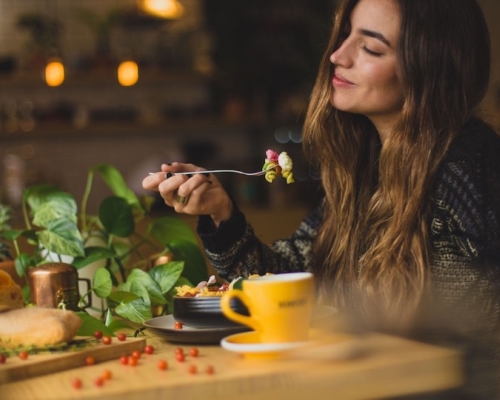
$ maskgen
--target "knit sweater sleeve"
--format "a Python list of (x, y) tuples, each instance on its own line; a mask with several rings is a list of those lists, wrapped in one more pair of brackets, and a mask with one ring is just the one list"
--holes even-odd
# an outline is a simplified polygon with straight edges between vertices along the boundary
[(434, 188), (431, 227), (431, 280), (435, 294), (440, 303), (450, 311), (449, 316), (461, 321), (461, 325), (466, 327), (468, 323), (462, 324), (469, 318), (474, 318), (476, 326), (489, 326), (492, 330), (500, 327), (500, 203), (500, 161), (500, 138), (483, 127), (476, 127), (460, 136), (444, 161), (436, 177)]
[(252, 274), (276, 273), (306, 271), (311, 270), (312, 242), (316, 234), (321, 218), (321, 207), (319, 207), (303, 220), (296, 231), (287, 239), (277, 240), (271, 245), (265, 244), (256, 236), (252, 227), (247, 221), (244, 215), (236, 206), (232, 216), (229, 220), (222, 222), (217, 229), (209, 216), (200, 216), (198, 223), (197, 232), (203, 244), (207, 257), (221, 277), (230, 280), (240, 276), (246, 277)]

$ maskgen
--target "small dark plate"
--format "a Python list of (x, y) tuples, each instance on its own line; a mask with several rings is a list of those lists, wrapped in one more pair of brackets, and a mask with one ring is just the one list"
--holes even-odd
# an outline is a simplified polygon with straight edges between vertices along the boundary
[(245, 332), (251, 329), (242, 325), (222, 328), (206, 328), (208, 329), (190, 327), (186, 325), (181, 329), (175, 329), (175, 321), (172, 315), (164, 315), (166, 316), (157, 317), (145, 322), (144, 325), (151, 333), (172, 343), (193, 344), (219, 344), (223, 338), (233, 334)]
[[(184, 325), (196, 328), (219, 328), (240, 327), (242, 325), (229, 319), (223, 314), (220, 304), (222, 297), (174, 297), (173, 302), (173, 318)], [(235, 311), (244, 315), (249, 315), (248, 310), (239, 299), (231, 299), (231, 306)]]

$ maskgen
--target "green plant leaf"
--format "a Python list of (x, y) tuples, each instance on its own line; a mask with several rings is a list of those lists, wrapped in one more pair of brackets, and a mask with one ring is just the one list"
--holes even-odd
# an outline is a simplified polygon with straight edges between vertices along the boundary
[(133, 207), (136, 212), (144, 212), (142, 207), (136, 195), (128, 186), (121, 173), (114, 167), (108, 164), (99, 164), (92, 167), (89, 171), (99, 174), (103, 180), (110, 189), (114, 195), (122, 198), (126, 200), (129, 205)]
[(196, 284), (200, 282), (208, 279), (208, 273), (205, 260), (198, 245), (190, 242), (183, 242), (175, 240), (170, 243), (169, 247), (174, 255), (174, 259), (179, 260), (184, 260), (184, 265), (183, 274), (187, 279)]
[(149, 304), (145, 304), (142, 299), (138, 299), (131, 302), (124, 304), (120, 304), (115, 308), (115, 312), (120, 316), (131, 321), (142, 324), (144, 322), (152, 318), (151, 308)]
[(128, 237), (134, 232), (135, 226), (133, 214), (131, 207), (126, 200), (120, 197), (109, 197), (103, 200), (99, 208), (99, 219), (106, 230), (111, 234), (121, 237)]
[(148, 235), (152, 235), (163, 247), (168, 247), (171, 242), (175, 241), (192, 243), (198, 245), (197, 237), (189, 225), (181, 219), (165, 216), (154, 220), (148, 225), (147, 232)]
[(123, 303), (125, 304), (140, 298), (139, 296), (135, 294), (128, 291), (121, 290), (118, 290), (111, 292), (107, 299), (109, 299), (117, 303)]
[(164, 294), (171, 290), (174, 285), (180, 277), (183, 271), (184, 267), (184, 261), (174, 261), (161, 265), (157, 266), (153, 268), (149, 271), (149, 274), (152, 278), (160, 287), (163, 294)]
[(113, 319), (113, 316), (111, 310), (109, 308), (106, 310), (105, 317), (105, 322), (104, 320), (105, 325), (109, 327)]
[(84, 250), (85, 253), (84, 256), (77, 257), (73, 260), (72, 264), (78, 269), (82, 268), (88, 265), (101, 260), (115, 257), (117, 255), (113, 251), (107, 248), (101, 247), (86, 247)]
[(4, 238), (10, 241), (14, 241), (18, 239), (25, 231), (23, 230), (7, 230), (3, 232), (3, 236), (6, 237)]
[(16, 271), (19, 276), (25, 276), (25, 275), (30, 267), (33, 266), (32, 260), (30, 256), (28, 254), (22, 253), (17, 256), (15, 260), (15, 267)]
[(80, 318), (82, 320), (82, 324), (79, 329), (77, 333), (78, 336), (93, 336), (96, 331), (100, 331), (105, 335), (113, 335), (113, 331), (104, 324), (101, 320), (94, 317), (85, 312), (77, 312), (77, 314)]
[[(38, 209), (46, 203), (50, 201), (60, 201), (64, 202), (63, 198), (64, 199), (73, 199), (73, 196), (71, 194), (67, 193), (52, 185), (42, 184), (32, 186), (24, 190), (23, 195), (23, 199), (29, 206), (33, 213), (36, 213)], [(73, 213), (76, 213), (76, 205)]]
[(114, 333), (121, 330), (126, 329), (130, 329), (135, 330), (135, 327), (131, 325), (125, 321), (121, 319), (113, 319), (108, 326)]
[(45, 202), (39, 205), (37, 209), (33, 211), (33, 224), (42, 227), (47, 227), (52, 220), (65, 218), (76, 224), (77, 220), (77, 208), (75, 199), (63, 192), (59, 192), (48, 196)]
[[(135, 268), (130, 273), (126, 281), (130, 283), (130, 292), (134, 293), (142, 297), (146, 303), (149, 301), (151, 305), (157, 305), (167, 303), (159, 286), (148, 273), (142, 270)], [(147, 293), (147, 296), (144, 295), (143, 289), (145, 289)]]
[(39, 240), (37, 235), (37, 231), (35, 230), (29, 229), (31, 230), (23, 230), (22, 232), (22, 236), (26, 238), (28, 242), (34, 245), (37, 245)]
[(97, 269), (93, 277), (92, 288), (93, 292), (100, 298), (104, 298), (108, 297), (111, 293), (112, 289), (112, 282), (110, 272), (105, 268), (102, 267)]
[(119, 284), (117, 288), (117, 292), (118, 291), (130, 292), (130, 282), (124, 282), (120, 284)]
[(79, 230), (76, 224), (64, 218), (60, 218), (49, 222), (46, 230), (38, 231), (37, 235), (42, 245), (49, 251), (61, 255), (76, 256), (80, 256), (84, 255), (83, 241)]

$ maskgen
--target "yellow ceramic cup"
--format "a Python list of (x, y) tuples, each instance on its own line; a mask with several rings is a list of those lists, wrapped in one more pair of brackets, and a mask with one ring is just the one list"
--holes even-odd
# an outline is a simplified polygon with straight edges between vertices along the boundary
[[(298, 272), (263, 276), (246, 280), (242, 284), (242, 290), (235, 289), (227, 292), (222, 296), (221, 303), (222, 310), (226, 317), (239, 323), (249, 326), (257, 332), (262, 343), (276, 343), (304, 341), (308, 339), (314, 296), (314, 289), (313, 274), (306, 272)], [(231, 298), (236, 298), (243, 302), (249, 311), (250, 317), (235, 312), (230, 306)]]

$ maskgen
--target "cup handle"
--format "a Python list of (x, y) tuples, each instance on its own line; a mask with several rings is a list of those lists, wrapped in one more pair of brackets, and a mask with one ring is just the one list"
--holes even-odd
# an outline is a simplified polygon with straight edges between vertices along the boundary
[[(91, 291), (91, 283), (90, 279), (86, 278), (78, 278), (79, 281), (84, 281), (87, 285), (86, 293)], [(84, 308), (92, 307), (92, 297), (91, 293), (87, 296), (88, 302), (85, 303)]]
[(237, 298), (249, 309), (251, 315), (251, 301), (249, 297), (242, 291), (237, 289), (232, 289), (224, 294), (221, 299), (221, 308), (225, 316), (230, 319), (241, 324), (246, 325), (252, 328), (256, 331), (261, 331), (261, 325), (256, 319), (251, 316), (246, 316), (234, 311), (231, 307), (231, 301), (233, 298)]

